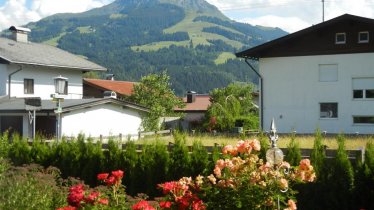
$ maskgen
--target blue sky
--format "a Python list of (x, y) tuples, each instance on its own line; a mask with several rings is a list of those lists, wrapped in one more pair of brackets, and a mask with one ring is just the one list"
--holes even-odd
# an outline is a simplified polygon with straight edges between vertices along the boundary
[[(210, 3), (214, 5), (230, 18), (237, 21), (249, 23), (253, 25), (259, 25), (275, 27), (279, 27), (289, 32), (294, 32), (321, 22), (322, 18), (322, 0), (206, 0)], [(12, 25), (16, 25), (20, 26), (56, 13), (69, 12), (81, 12), (108, 4), (115, 0), (0, 0), (0, 30), (7, 28)], [(325, 0), (325, 20), (347, 13), (362, 16), (370, 18), (374, 18), (374, 0)]]

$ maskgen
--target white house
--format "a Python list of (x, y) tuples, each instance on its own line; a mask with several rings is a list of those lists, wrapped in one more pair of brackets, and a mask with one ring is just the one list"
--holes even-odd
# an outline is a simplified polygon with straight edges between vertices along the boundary
[[(69, 136), (76, 136), (81, 133), (94, 137), (101, 135), (105, 136), (122, 134), (124, 136), (137, 133), (141, 128), (141, 116), (149, 111), (143, 107), (113, 98), (91, 99), (83, 99), (83, 90), (82, 73), (89, 71), (106, 71), (107, 69), (88, 60), (51, 46), (29, 42), (27, 36), (29, 29), (11, 26), (10, 29), (13, 34), (12, 39), (0, 38), (0, 97), (0, 132), (7, 130), (16, 131), (27, 137), (32, 137), (37, 131), (49, 136), (54, 136), (58, 134)], [(61, 104), (60, 117), (56, 112), (56, 102), (52, 101), (51, 94), (55, 93), (54, 78), (61, 76), (67, 79), (63, 93), (58, 96), (64, 100)]]
[(287, 133), (294, 131), (301, 133), (313, 133), (317, 127), (328, 133), (349, 133), (374, 134), (374, 20), (346, 14), (330, 20), (236, 54), (238, 57), (259, 61), (259, 69), (257, 73), (260, 77), (261, 85), (260, 101), (262, 126), (267, 127), (273, 117), (277, 122), (277, 128), (280, 133)]

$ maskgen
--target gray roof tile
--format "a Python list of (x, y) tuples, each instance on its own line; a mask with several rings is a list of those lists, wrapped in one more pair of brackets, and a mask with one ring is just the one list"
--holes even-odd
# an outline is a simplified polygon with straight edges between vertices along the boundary
[(0, 38), (0, 60), (4, 60), (11, 63), (20, 64), (26, 64), (42, 66), (46, 66), (64, 68), (68, 68), (80, 70), (87, 70), (106, 71), (107, 69), (101, 66), (76, 55), (72, 54), (68, 52), (55, 47), (43, 44), (34, 43), (30, 42), (26, 43), (21, 42), (17, 42), (13, 40), (5, 38)]

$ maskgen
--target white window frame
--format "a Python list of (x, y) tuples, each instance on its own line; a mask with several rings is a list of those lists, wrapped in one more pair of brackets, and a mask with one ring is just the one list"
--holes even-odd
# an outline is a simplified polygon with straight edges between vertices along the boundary
[[(338, 102), (320, 102), (319, 105), (319, 118), (322, 119), (338, 119), (339, 115), (339, 110), (338, 106), (339, 108)], [(333, 110), (331, 110), (328, 112), (326, 111), (322, 112), (321, 107), (322, 109), (322, 104), (336, 104), (336, 115), (334, 118), (334, 114)]]
[[(374, 90), (374, 87), (372, 86), (366, 86), (366, 85), (358, 87), (355, 88), (354, 80), (357, 79), (369, 79), (374, 80), (374, 77), (361, 77), (363, 78), (357, 77), (358, 78), (353, 77), (352, 80), (352, 96), (353, 100), (374, 100), (374, 97), (367, 97), (367, 91), (371, 91)], [(362, 91), (362, 97), (358, 98), (359, 97), (355, 98), (354, 95), (354, 91)]]
[(34, 79), (26, 78), (24, 78), (24, 94), (30, 95), (34, 94), (35, 89), (34, 85), (35, 87)]
[[(362, 31), (358, 33), (358, 43), (369, 43), (369, 32), (367, 31)], [(367, 34), (367, 40), (361, 40), (361, 39), (360, 35), (363, 34), (365, 34), (363, 33)]]
[[(339, 32), (341, 33), (336, 33), (335, 38), (335, 44), (346, 44), (346, 33), (344, 32)], [(341, 36), (339, 35), (344, 35), (344, 41), (338, 41), (338, 36)]]
[(374, 121), (373, 123), (355, 123), (355, 118), (359, 117), (363, 117), (374, 118), (374, 116), (372, 115), (364, 115), (366, 116), (358, 115), (354, 115), (352, 116), (353, 124), (356, 125), (374, 125)]

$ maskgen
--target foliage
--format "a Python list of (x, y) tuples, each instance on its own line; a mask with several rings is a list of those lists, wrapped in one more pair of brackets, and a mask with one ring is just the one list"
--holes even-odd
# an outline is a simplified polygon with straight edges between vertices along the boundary
[(29, 164), (31, 161), (30, 152), (30, 148), (26, 139), (24, 139), (18, 134), (14, 134), (12, 137), (12, 144), (10, 145), (9, 152), (9, 157), (13, 163), (14, 164), (17, 166), (21, 165), (22, 164)]
[(374, 209), (374, 202), (372, 202), (372, 198), (374, 197), (374, 143), (372, 142), (368, 142), (366, 146), (365, 153), (365, 158), (364, 163), (360, 166), (355, 178), (355, 191), (357, 203), (356, 204), (356, 208), (367, 209)]
[(192, 151), (190, 156), (191, 158), (191, 171), (190, 175), (194, 177), (198, 176), (199, 175), (203, 175), (209, 171), (205, 171), (208, 169), (209, 160), (209, 156), (207, 151), (204, 147), (201, 141), (194, 141), (192, 147)]
[(240, 127), (244, 127), (244, 129), (251, 129), (258, 128), (258, 116), (256, 111), (252, 102), (252, 97), (253, 85), (249, 84), (233, 83), (224, 88), (214, 89), (210, 94), (212, 103), (208, 109), (205, 116), (206, 120), (205, 125), (208, 130), (231, 131), (235, 126)]
[(318, 177), (320, 177), (321, 180), (322, 178), (322, 170), (324, 170), (325, 153), (325, 149), (326, 149), (322, 143), (322, 135), (320, 129), (318, 128), (315, 133), (315, 137), (313, 149), (311, 153), (311, 157), (310, 158), (315, 170)]
[(186, 137), (185, 135), (187, 134), (183, 134), (176, 132), (174, 132), (174, 140), (175, 142), (172, 149), (170, 153), (170, 157), (169, 178), (171, 180), (175, 180), (180, 178), (184, 176), (188, 176), (190, 173), (191, 169), (190, 165), (191, 161), (190, 157), (188, 153), (188, 149), (185, 144)]
[(147, 130), (159, 130), (159, 121), (160, 117), (161, 117), (173, 114), (174, 108), (177, 107), (181, 108), (185, 106), (184, 102), (179, 99), (170, 88), (170, 84), (169, 82), (170, 78), (165, 71), (160, 74), (151, 74), (147, 76), (142, 77), (140, 83), (134, 85), (133, 93), (130, 97), (130, 101), (131, 100), (138, 104), (143, 105), (149, 108), (149, 113), (143, 119), (142, 123), (143, 127)]
[(45, 169), (42, 167), (34, 164), (21, 167), (17, 166), (17, 167), (11, 166), (4, 174), (4, 178), (0, 177), (0, 209), (6, 210), (21, 209), (28, 209), (32, 210), (43, 209), (55, 209), (63, 204), (65, 201), (64, 195), (65, 191), (63, 187), (59, 187), (59, 173), (58, 169), (52, 167)]
[(295, 192), (291, 189), (292, 182), (313, 182), (315, 178), (313, 168), (310, 164), (309, 160), (305, 159), (301, 161), (298, 167), (291, 169), (289, 164), (284, 162), (279, 165), (272, 166), (268, 163), (264, 163), (263, 160), (258, 158), (257, 154), (260, 150), (260, 142), (256, 140), (238, 141), (237, 146), (227, 145), (222, 151), (226, 159), (221, 159), (217, 160), (213, 173), (206, 177), (198, 176), (193, 180), (189, 177), (184, 177), (176, 181), (167, 182), (159, 185), (165, 195), (164, 200), (160, 202), (160, 206), (166, 205), (172, 209), (261, 209), (268, 208), (275, 209), (279, 198), (281, 207), (288, 207), (288, 209), (296, 209), (295, 201), (290, 199)]
[(287, 149), (287, 153), (285, 158), (287, 162), (288, 162), (293, 166), (297, 165), (301, 160), (301, 152), (299, 144), (300, 143), (296, 141), (295, 134), (292, 134), (291, 136), (291, 140), (289, 144)]

